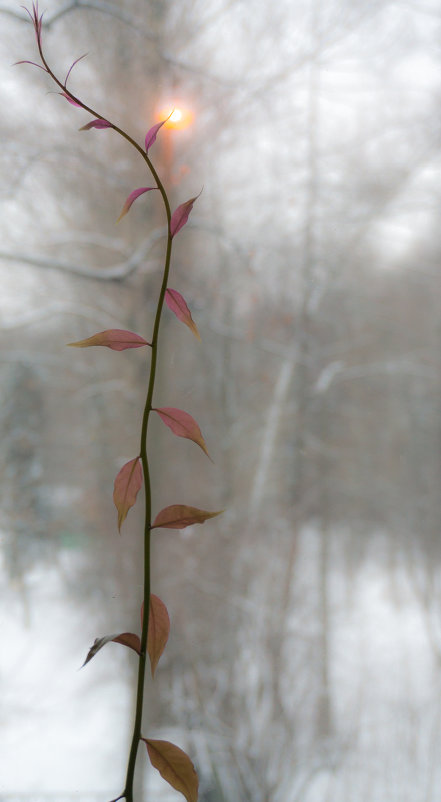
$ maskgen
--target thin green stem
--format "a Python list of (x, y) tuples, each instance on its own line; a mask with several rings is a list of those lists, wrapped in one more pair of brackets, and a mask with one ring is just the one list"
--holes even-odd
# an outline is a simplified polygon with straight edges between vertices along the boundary
[[(172, 238), (170, 231), (171, 211), (169, 201), (163, 185), (145, 150), (128, 134), (110, 121), (106, 120), (112, 128), (138, 151), (146, 163), (162, 196), (167, 219), (167, 241), (163, 277), (155, 317), (151, 347), (151, 356), (149, 380), (141, 430), (140, 457), (143, 471), (145, 498), (144, 547), (144, 609), (138, 670), (137, 689), (134, 726), (130, 750), (124, 791), (118, 799), (124, 799), (128, 802), (133, 802), (133, 786), (138, 747), (141, 735), (147, 651), (150, 599), (151, 573), (151, 519), (152, 515), (151, 490), (147, 448), (147, 440), (149, 417), (151, 412), (157, 364), (159, 329), (169, 274), (171, 260)], [(45, 59), (40, 39), (37, 35), (38, 48), (42, 62), (49, 75), (68, 97), (89, 113), (98, 118), (105, 119), (94, 110), (86, 105), (68, 90), (52, 71)]]
[[(144, 611), (139, 662), (135, 720), (127, 772), (125, 789), (124, 794), (127, 802), (133, 802), (133, 784), (136, 761), (137, 751), (141, 735), (142, 717), (147, 649), (150, 597), (150, 572), (151, 492), (147, 448), (147, 437), (149, 417), (152, 409), (152, 403), (156, 372), (158, 347), (158, 339), (161, 316), (170, 267), (172, 238), (169, 232), (168, 238), (163, 277), (156, 313), (152, 342), (152, 347), (149, 382), (142, 424), (140, 453), (144, 477), (145, 499), (144, 558)], [(168, 223), (170, 218), (169, 206), (167, 202)]]
[(169, 228), (171, 216), (171, 212), (168, 198), (163, 185), (157, 173), (146, 152), (130, 135), (89, 106), (85, 104), (76, 96), (58, 79), (49, 66), (45, 58), (42, 48), (40, 38), (37, 39), (38, 48), (41, 60), (50, 77), (69, 98), (90, 114), (95, 117), (103, 120), (121, 136), (129, 142), (140, 154), (147, 164), (161, 194), (166, 211), (169, 234)]

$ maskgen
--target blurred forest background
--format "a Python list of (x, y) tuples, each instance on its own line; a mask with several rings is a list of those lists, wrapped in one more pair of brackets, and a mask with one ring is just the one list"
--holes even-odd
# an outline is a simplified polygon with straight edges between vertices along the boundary
[[(48, 60), (62, 78), (73, 60), (87, 51), (70, 78), (72, 91), (141, 142), (161, 109), (178, 105), (191, 110), (192, 122), (184, 129), (164, 131), (150, 152), (176, 206), (204, 188), (189, 223), (176, 240), (170, 285), (184, 294), (203, 338), (201, 344), (165, 309), (160, 340), (160, 372), (155, 404), (181, 407), (199, 420), (214, 465), (189, 441), (176, 440), (160, 422), (152, 420), (154, 512), (174, 502), (227, 511), (204, 527), (154, 535), (154, 589), (169, 607), (172, 635), (145, 703), (149, 736), (170, 738), (189, 751), (201, 775), (201, 802), (431, 802), (441, 797), (441, 396), (440, 176), (441, 8), (437, 0), (125, 0), (46, 0), (43, 33)], [(145, 194), (117, 227), (114, 223), (130, 190), (150, 183), (138, 155), (111, 131), (77, 132), (90, 118), (58, 97), (43, 72), (16, 60), (37, 58), (34, 32), (18, 2), (0, 0), (1, 139), (0, 447), (1, 802), (106, 802), (122, 790), (132, 720), (136, 657), (111, 643), (82, 672), (77, 671), (96, 636), (139, 628), (142, 503), (131, 511), (121, 538), (112, 501), (113, 480), (122, 463), (137, 454), (146, 378), (146, 353), (66, 349), (64, 344), (113, 326), (150, 334), (165, 250), (161, 199)], [(155, 779), (141, 755), (137, 799), (181, 799)]]

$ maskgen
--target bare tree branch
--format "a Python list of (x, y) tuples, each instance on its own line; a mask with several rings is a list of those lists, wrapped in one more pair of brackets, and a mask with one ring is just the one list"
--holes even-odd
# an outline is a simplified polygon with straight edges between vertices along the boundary
[[(167, 51), (160, 48), (160, 38), (146, 27), (139, 18), (125, 13), (115, 4), (98, 0), (69, 0), (56, 11), (43, 16), (42, 28), (50, 29), (52, 25), (64, 16), (79, 9), (86, 9), (106, 14), (118, 20), (150, 41), (155, 45), (159, 57), (168, 64), (196, 75), (203, 79), (216, 83), (222, 86), (236, 87), (240, 86), (240, 81), (232, 82), (211, 74), (185, 61), (181, 61)], [(0, 13), (6, 14), (20, 21), (30, 22), (27, 16), (20, 11), (1, 6)]]
[(12, 262), (26, 264), (39, 268), (55, 270), (68, 274), (72, 274), (83, 278), (101, 281), (111, 281), (122, 282), (135, 272), (146, 258), (149, 252), (156, 243), (165, 236), (164, 227), (153, 231), (144, 241), (138, 249), (125, 261), (108, 268), (101, 268), (85, 267), (81, 265), (58, 260), (43, 256), (35, 256), (31, 253), (19, 253), (0, 251), (0, 259)]
[[(123, 13), (117, 5), (99, 0), (67, 0), (57, 11), (45, 13), (42, 23), (42, 27), (48, 29), (59, 19), (73, 11), (83, 8), (94, 10), (110, 15), (132, 28), (143, 33), (143, 35), (153, 41), (157, 41), (157, 37), (142, 26), (139, 25), (139, 21), (130, 15)], [(27, 15), (17, 9), (12, 9), (1, 6), (0, 13), (4, 13), (21, 21), (29, 22)]]
[(0, 331), (13, 331), (22, 327), (26, 327), (43, 321), (47, 319), (53, 319), (54, 315), (61, 314), (65, 315), (69, 314), (79, 318), (84, 318), (107, 327), (115, 325), (115, 317), (94, 307), (90, 307), (78, 303), (54, 302), (42, 307), (31, 308), (21, 314), (16, 314), (13, 320), (0, 321)]

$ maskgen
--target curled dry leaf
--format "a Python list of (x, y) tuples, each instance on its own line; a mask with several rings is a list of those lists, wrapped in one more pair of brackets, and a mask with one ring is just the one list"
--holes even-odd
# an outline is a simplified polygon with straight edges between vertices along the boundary
[(115, 642), (126, 646), (132, 649), (140, 655), (141, 645), (139, 637), (136, 634), (127, 632), (116, 635), (110, 635), (95, 639), (95, 640), (87, 655), (82, 667), (84, 667), (97, 653), (103, 646), (110, 642)]
[(157, 189), (156, 187), (143, 187), (134, 190), (127, 198), (122, 209), (121, 213), (118, 218), (117, 223), (125, 216), (131, 207), (134, 201), (141, 195), (152, 190)]
[(184, 505), (172, 505), (165, 508), (159, 512), (154, 521), (151, 528), (160, 528), (181, 529), (194, 524), (200, 524), (211, 518), (220, 515), (223, 511), (219, 511), (211, 512)]
[(135, 503), (138, 492), (141, 487), (143, 479), (142, 469), (139, 456), (124, 465), (119, 472), (115, 480), (113, 498), (118, 514), (118, 530), (121, 531), (122, 524), (127, 516), (129, 510)]
[(144, 338), (130, 331), (118, 329), (113, 329), (100, 332), (86, 339), (68, 344), (69, 346), (82, 348), (96, 346), (104, 346), (116, 351), (122, 351), (128, 349), (138, 348), (147, 345), (151, 345)]
[(113, 127), (111, 123), (101, 118), (98, 118), (91, 121), (78, 129), (81, 131), (84, 130), (89, 130), (93, 128), (100, 129), (110, 128)]
[(193, 320), (189, 307), (188, 307), (184, 298), (178, 291), (169, 288), (166, 290), (165, 299), (166, 303), (169, 308), (176, 316), (180, 320), (187, 325), (198, 339), (201, 340), (197, 327)]
[(197, 802), (198, 796), (198, 777), (192, 762), (185, 752), (175, 745), (167, 741), (142, 738), (146, 745), (149, 758), (152, 765), (171, 786), (184, 795), (188, 802)]
[(197, 200), (201, 193), (178, 206), (177, 209), (172, 213), (170, 224), (170, 232), (172, 238), (187, 222), (195, 201)]
[(152, 678), (154, 676), (157, 665), (167, 643), (170, 630), (170, 621), (167, 609), (165, 605), (158, 596), (151, 594), (150, 597), (148, 634), (147, 643), (147, 651), (150, 659)]
[(198, 445), (210, 459), (201, 431), (197, 423), (191, 415), (180, 409), (169, 407), (164, 408), (152, 408), (152, 411), (156, 411), (163, 421), (171, 430), (175, 435), (192, 440)]

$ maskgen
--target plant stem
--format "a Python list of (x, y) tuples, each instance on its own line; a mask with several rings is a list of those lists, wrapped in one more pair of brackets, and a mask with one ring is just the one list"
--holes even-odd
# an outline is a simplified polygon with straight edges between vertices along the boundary
[[(138, 678), (135, 719), (124, 794), (127, 802), (133, 802), (133, 783), (137, 752), (141, 733), (147, 648), (150, 599), (150, 571), (151, 493), (150, 478), (147, 451), (147, 436), (149, 417), (152, 407), (153, 393), (156, 373), (159, 327), (169, 272), (171, 255), (172, 238), (169, 231), (168, 237), (163, 279), (157, 307), (153, 333), (149, 383), (143, 417), (141, 435), (141, 445), (140, 454), (143, 468), (145, 495), (144, 561), (144, 610), (138, 673)], [(170, 218), (170, 209), (167, 199), (166, 210), (169, 224)]]
[[(125, 798), (126, 802), (133, 802), (133, 785), (138, 747), (141, 736), (148, 635), (150, 600), (151, 570), (151, 515), (152, 511), (150, 478), (147, 449), (147, 438), (149, 418), (151, 412), (156, 373), (159, 331), (161, 317), (170, 268), (172, 244), (172, 236), (170, 232), (171, 210), (167, 194), (159, 177), (145, 150), (128, 134), (117, 126), (107, 120), (112, 128), (138, 151), (146, 163), (155, 181), (163, 200), (167, 221), (167, 241), (163, 277), (156, 312), (151, 347), (151, 357), (148, 387), (141, 428), (140, 457), (143, 471), (145, 498), (144, 547), (144, 582), (143, 617), (140, 654), (139, 658), (135, 718), (124, 791), (117, 800)], [(52, 79), (68, 97), (93, 116), (101, 119), (105, 119), (69, 91), (53, 72), (46, 61), (42, 49), (40, 36), (37, 36), (38, 48), (42, 63)]]

